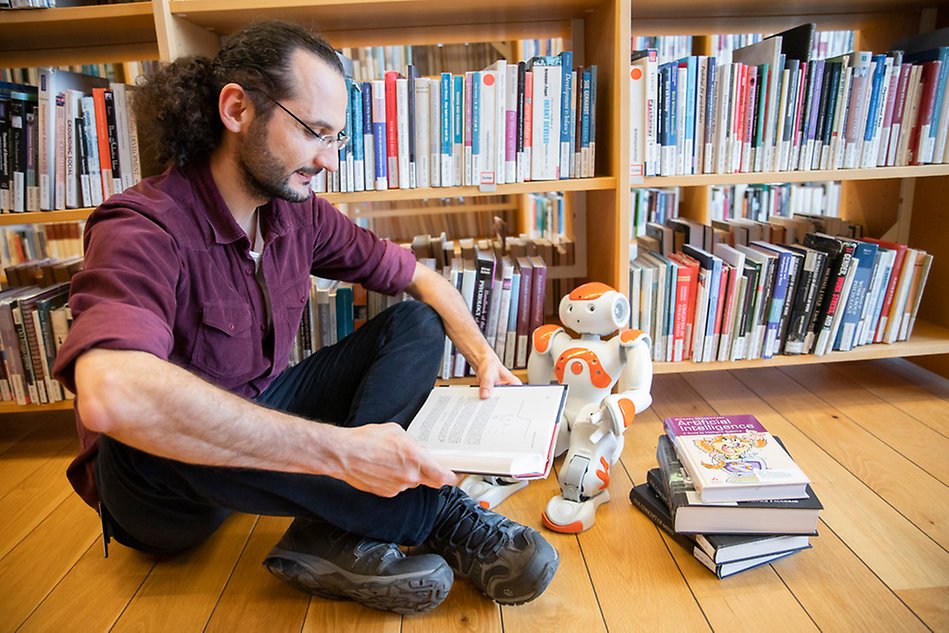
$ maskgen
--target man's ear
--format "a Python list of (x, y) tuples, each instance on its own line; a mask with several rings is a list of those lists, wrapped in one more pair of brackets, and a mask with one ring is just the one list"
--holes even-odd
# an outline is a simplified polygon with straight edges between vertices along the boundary
[(236, 83), (228, 83), (221, 90), (219, 96), (219, 115), (224, 126), (228, 130), (235, 133), (239, 132), (249, 124), (253, 108), (253, 104), (244, 88)]

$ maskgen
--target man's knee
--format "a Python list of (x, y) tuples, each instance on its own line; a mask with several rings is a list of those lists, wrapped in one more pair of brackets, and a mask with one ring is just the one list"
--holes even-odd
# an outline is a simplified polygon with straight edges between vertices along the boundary
[(396, 312), (394, 321), (398, 322), (400, 330), (411, 334), (419, 343), (432, 343), (444, 340), (445, 333), (442, 320), (432, 307), (422, 301), (404, 301), (391, 308)]

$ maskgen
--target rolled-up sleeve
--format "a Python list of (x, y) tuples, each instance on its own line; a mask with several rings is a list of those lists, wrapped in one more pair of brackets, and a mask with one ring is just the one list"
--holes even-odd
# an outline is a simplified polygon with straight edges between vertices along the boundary
[(175, 242), (165, 229), (155, 222), (129, 209), (99, 209), (90, 219), (86, 229), (84, 267), (72, 280), (69, 303), (73, 316), (73, 322), (66, 340), (58, 352), (53, 373), (68, 389), (75, 392), (74, 367), (76, 360), (86, 351), (95, 348), (144, 351), (166, 360), (172, 351), (177, 277), (180, 269)]
[(320, 277), (360, 283), (368, 289), (382, 293), (392, 295), (402, 292), (412, 279), (415, 269), (415, 258), (412, 252), (388, 240), (381, 239), (369, 230), (357, 226), (348, 218), (324, 200), (318, 200), (315, 217), (317, 224), (318, 237), (313, 257), (312, 273)]

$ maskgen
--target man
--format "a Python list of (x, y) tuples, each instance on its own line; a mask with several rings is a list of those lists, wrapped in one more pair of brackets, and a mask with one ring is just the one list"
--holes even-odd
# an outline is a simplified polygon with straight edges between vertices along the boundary
[[(507, 605), (531, 600), (543, 592), (558, 566), (557, 552), (535, 531), (480, 508), (454, 486), (456, 479), (403, 431), (433, 385), (446, 331), (476, 371), (483, 398), (497, 385), (517, 383), (480, 334), (458, 293), (442, 277), (415, 262), (410, 253), (359, 228), (308, 189), (312, 175), (337, 168), (347, 101), (341, 66), (332, 47), (300, 27), (269, 21), (235, 34), (213, 60), (189, 57), (165, 67), (137, 91), (137, 110), (158, 158), (172, 166), (99, 207), (87, 222), (85, 270), (74, 277), (70, 301), (75, 323), (57, 359), (55, 373), (76, 395), (77, 424), (84, 449), (67, 473), (76, 489), (102, 516), (105, 536), (146, 552), (175, 552), (202, 542), (233, 511), (297, 517), (264, 563), (273, 573), (307, 591), (402, 613), (420, 613), (435, 607), (446, 597), (455, 571), (492, 599)], [(390, 308), (346, 339), (287, 370), (289, 348), (307, 298), (310, 272), (393, 294), (404, 290), (418, 300)], [(406, 556), (396, 545), (424, 545), (425, 553)]]

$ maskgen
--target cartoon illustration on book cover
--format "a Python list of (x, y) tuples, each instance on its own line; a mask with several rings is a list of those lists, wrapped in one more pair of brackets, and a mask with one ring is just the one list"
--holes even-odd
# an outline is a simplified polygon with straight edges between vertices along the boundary
[(709, 456), (709, 461), (702, 460), (702, 466), (711, 469), (721, 469), (729, 473), (728, 482), (757, 481), (756, 472), (767, 468), (767, 464), (758, 454), (768, 443), (766, 434), (758, 432), (751, 432), (742, 435), (726, 434), (694, 440), (694, 444)]

